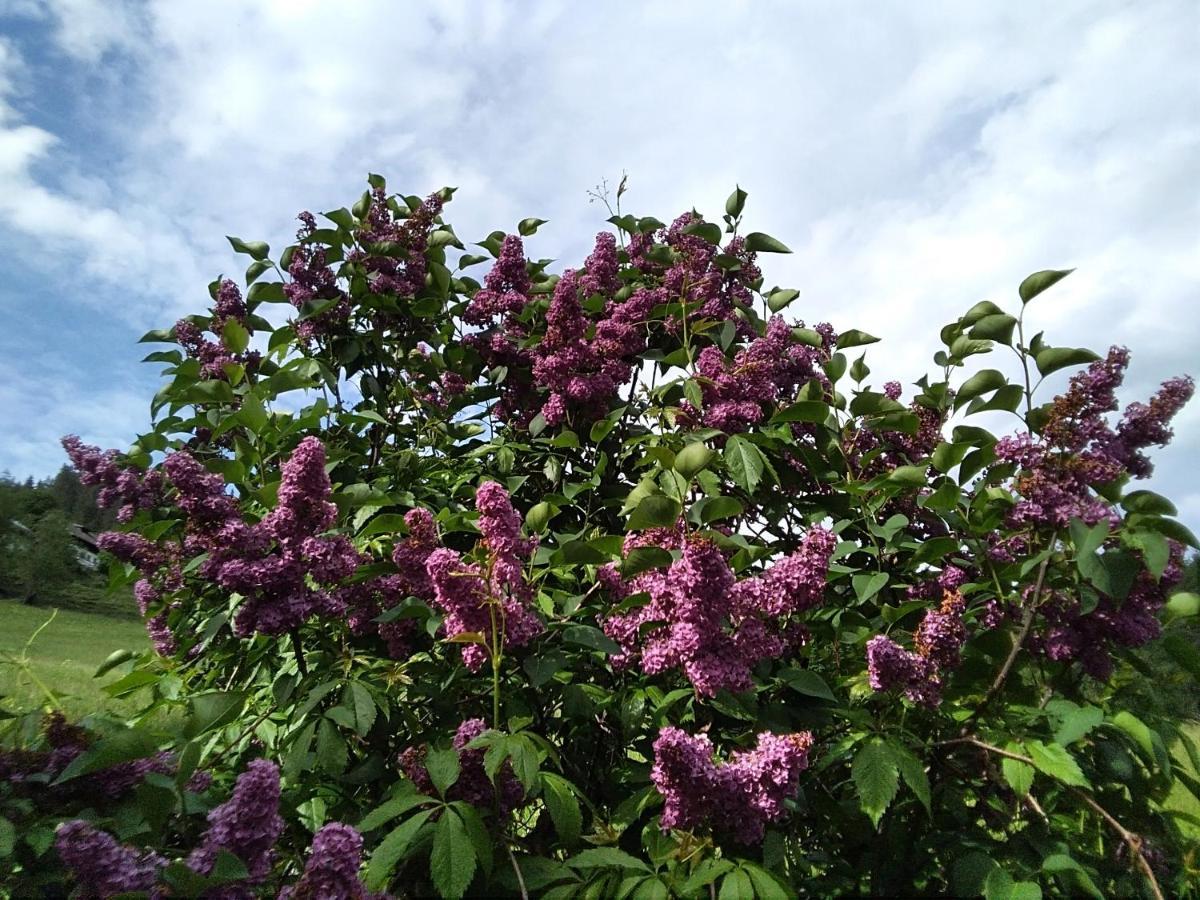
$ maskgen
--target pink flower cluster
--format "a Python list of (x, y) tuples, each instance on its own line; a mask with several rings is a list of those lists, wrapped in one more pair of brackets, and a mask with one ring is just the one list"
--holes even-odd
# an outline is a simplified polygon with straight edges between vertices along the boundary
[(814, 740), (810, 732), (782, 735), (760, 732), (754, 750), (732, 752), (727, 762), (715, 763), (712, 743), (705, 734), (690, 735), (673, 725), (662, 728), (654, 744), (654, 761), (650, 779), (665, 801), (660, 821), (663, 831), (675, 828), (692, 830), (705, 826), (715, 830), (730, 831), (738, 842), (748, 844), (759, 843), (764, 836), (766, 824), (779, 821), (786, 815), (785, 802), (797, 794), (800, 774), (808, 765), (808, 753)]
[(374, 621), (381, 613), (392, 608), (409, 596), (431, 601), (433, 594), (433, 586), (426, 569), (427, 560), (440, 543), (433, 517), (427, 509), (415, 508), (405, 514), (408, 535), (396, 543), (391, 557), (398, 573), (342, 587), (337, 594), (349, 609), (348, 621), (354, 635), (377, 633), (387, 644), (389, 656), (394, 659), (406, 658), (411, 650), (411, 642), (415, 629), (413, 619), (398, 619), (381, 623)]
[[(341, 615), (345, 600), (331, 588), (350, 576), (362, 560), (346, 536), (323, 534), (335, 524), (336, 507), (328, 500), (332, 490), (325, 468), (325, 450), (319, 439), (310, 436), (302, 440), (283, 467), (277, 506), (260, 523), (245, 522), (236, 500), (226, 492), (226, 483), (183, 450), (166, 457), (162, 468), (175, 491), (174, 501), (185, 516), (187, 533), (181, 546), (167, 541), (157, 545), (134, 533), (109, 532), (100, 537), (101, 548), (140, 568), (144, 577), (136, 592), (144, 609), (183, 585), (178, 562), (181, 552), (209, 554), (197, 571), (201, 577), (244, 598), (235, 618), (234, 631), (242, 637), (257, 632), (274, 635), (284, 634), (315, 614)], [(154, 624), (159, 631), (165, 628), (165, 619)]]
[(886, 635), (875, 635), (866, 646), (869, 682), (874, 691), (901, 690), (909, 700), (928, 706), (940, 704), (943, 681), (943, 673), (959, 665), (961, 648), (966, 639), (966, 631), (963, 619), (965, 600), (956, 588), (961, 582), (961, 571), (949, 566), (939, 580), (942, 598), (939, 606), (927, 612), (913, 637), (915, 652), (906, 650)]
[(363, 840), (358, 831), (352, 827), (338, 822), (324, 824), (314, 835), (307, 864), (301, 877), (294, 885), (283, 887), (276, 900), (385, 900), (387, 895), (370, 893), (362, 883), (359, 873), (362, 863)]
[(1012, 485), (1021, 498), (1008, 515), (1007, 524), (1013, 528), (1063, 529), (1076, 517), (1091, 525), (1106, 519), (1115, 521), (1116, 516), (1107, 502), (1095, 494), (1094, 488), (1114, 481), (1127, 474), (1135, 478), (1146, 478), (1153, 469), (1143, 450), (1154, 445), (1165, 445), (1173, 435), (1168, 424), (1194, 394), (1194, 381), (1189, 377), (1169, 379), (1147, 404), (1130, 403), (1115, 431), (1105, 417), (1119, 408), (1115, 390), (1121, 385), (1129, 359), (1128, 350), (1113, 346), (1105, 359), (1093, 362), (1086, 370), (1073, 376), (1065, 393), (1055, 398), (1039, 440), (1025, 435), (1002, 438), (995, 447), (998, 460), (1018, 467)]
[(649, 595), (649, 602), (626, 612), (617, 612), (602, 620), (603, 631), (623, 649), (611, 662), (619, 668), (640, 662), (642, 672), (653, 675), (680, 668), (699, 696), (714, 696), (719, 690), (742, 691), (751, 687), (751, 668), (762, 660), (779, 657), (791, 646), (806, 639), (806, 631), (790, 617), (822, 603), (828, 566), (836, 538), (829, 531), (816, 526), (808, 532), (797, 552), (780, 560), (758, 576), (737, 581), (724, 556), (712, 541), (698, 537), (681, 538), (678, 531), (667, 529), (627, 541), (626, 553), (645, 540), (659, 540), (666, 549), (682, 549), (682, 555), (665, 570), (651, 570), (623, 583), (612, 566), (602, 571), (600, 576), (617, 599), (644, 592)]
[(772, 413), (779, 404), (793, 398), (799, 386), (813, 378), (828, 383), (820, 365), (828, 359), (828, 351), (800, 344), (794, 340), (790, 327), (782, 317), (774, 317), (768, 322), (765, 335), (756, 338), (737, 352), (731, 362), (719, 347), (710, 344), (701, 351), (696, 362), (703, 398), (703, 412), (697, 411), (688, 402), (683, 405), (685, 415), (696, 424), (716, 428), (730, 434), (745, 431)]
[(301, 226), (297, 233), (297, 242), (288, 265), (288, 274), (292, 280), (283, 286), (285, 297), (300, 312), (309, 304), (322, 306), (322, 310), (295, 322), (293, 326), (298, 337), (306, 343), (317, 337), (338, 332), (343, 329), (351, 311), (348, 295), (337, 285), (336, 273), (328, 265), (326, 249), (312, 240), (317, 228), (316, 218), (309, 211), (298, 214)]
[(201, 366), (200, 377), (206, 380), (228, 380), (227, 366), (240, 365), (250, 368), (256, 367), (262, 358), (256, 351), (231, 352), (222, 342), (223, 330), (227, 322), (235, 321), (252, 331), (247, 319), (248, 311), (237, 285), (229, 279), (224, 279), (219, 283), (214, 307), (206, 329), (216, 337), (216, 341), (206, 338), (202, 328), (187, 318), (178, 320), (173, 329), (175, 339), (184, 349), (188, 356), (197, 360)]
[(119, 522), (128, 523), (139, 509), (149, 509), (163, 502), (164, 484), (161, 474), (154, 470), (144, 472), (135, 466), (122, 464), (116, 450), (101, 451), (98, 447), (84, 444), (76, 435), (67, 435), (60, 442), (83, 484), (100, 488), (96, 503), (103, 508), (119, 505), (117, 516)]
[[(393, 294), (403, 297), (412, 297), (424, 290), (427, 265), (425, 255), (430, 234), (445, 202), (440, 194), (430, 195), (413, 210), (393, 209), (384, 187), (375, 187), (365, 225), (357, 233), (360, 249), (353, 250), (348, 258), (361, 262), (367, 272), (372, 291), (378, 294)], [(372, 245), (389, 244), (387, 254), (372, 252)], [(386, 322), (386, 316), (377, 323)]]
[[(1088, 675), (1105, 682), (1113, 672), (1112, 650), (1118, 647), (1140, 647), (1157, 638), (1162, 631), (1158, 616), (1170, 591), (1182, 578), (1182, 546), (1171, 541), (1169, 561), (1159, 579), (1146, 570), (1139, 572), (1127, 597), (1121, 600), (1101, 594), (1093, 610), (1084, 613), (1079, 597), (1062, 592), (1053, 592), (1038, 606), (1035, 626), (1028, 640), (1031, 649), (1054, 661), (1077, 662)], [(995, 620), (1016, 612), (1010, 609), (997, 609)], [(1031, 588), (1026, 593), (1026, 602), (1030, 602)]]
[[(466, 633), (480, 634), (489, 648), (499, 628), (503, 648), (523, 646), (542, 631), (542, 624), (529, 605), (532, 593), (522, 570), (523, 564), (529, 560), (537, 546), (536, 538), (525, 538), (520, 535), (521, 518), (513, 508), (507, 491), (498, 482), (487, 482), (477, 489), (476, 504), (479, 514), (478, 526), (482, 534), (481, 549), (486, 556), (483, 563), (465, 561), (456, 551), (445, 548), (434, 549), (426, 559), (426, 571), (432, 590), (434, 604), (445, 613), (444, 629), (448, 637)], [(479, 672), (489, 657), (488, 650), (477, 642), (463, 645), (463, 661), (472, 672)]]
[[(449, 800), (463, 800), (479, 808), (490, 809), (498, 802), (501, 814), (506, 814), (521, 805), (525, 796), (523, 787), (515, 775), (509, 762), (505, 762), (496, 773), (494, 785), (487, 775), (484, 765), (485, 749), (467, 746), (489, 729), (486, 721), (479, 718), (463, 720), (457, 729), (452, 744), (459, 760), (460, 774), (447, 793)], [(408, 748), (399, 755), (398, 764), (402, 772), (423, 792), (433, 795), (434, 787), (424, 763), (428, 748), (424, 745)]]

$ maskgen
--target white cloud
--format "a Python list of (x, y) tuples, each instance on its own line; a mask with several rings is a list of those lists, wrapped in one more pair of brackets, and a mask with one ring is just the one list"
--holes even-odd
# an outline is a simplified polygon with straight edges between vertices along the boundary
[[(125, 74), (102, 89), (129, 96), (125, 119), (112, 125), (122, 156), (101, 174), (89, 168), (87, 146), (55, 144), (53, 136), (13, 118), (0, 119), (1, 224), (71, 250), (91, 276), (141, 290), (128, 294), (124, 315), (146, 328), (195, 303), (212, 273), (235, 270), (223, 234), (287, 241), (299, 208), (327, 209), (355, 198), (366, 170), (385, 172), (395, 188), (418, 192), (459, 185), (450, 216), (467, 240), (531, 214), (552, 220), (531, 243), (532, 255), (579, 259), (605, 214), (584, 193), (603, 176), (631, 175), (628, 209), (665, 218), (692, 206), (716, 213), (735, 180), (750, 191), (749, 221), (793, 246), (794, 256), (764, 259), (767, 281), (799, 287), (798, 315), (886, 335), (887, 343), (870, 354), (878, 377), (918, 375), (937, 347), (936, 328), (984, 297), (1014, 307), (1016, 283), (1036, 268), (1080, 267), (1031, 308), (1030, 317), (1052, 342), (1096, 346), (1122, 341), (1134, 350), (1128, 398), (1149, 393), (1155, 383), (1192, 365), (1200, 328), (1193, 304), (1200, 263), (1200, 122), (1200, 84), (1192, 75), (1200, 46), (1200, 8), (1186, 2), (947, 5), (875, 4), (862, 8), (767, 3), (671, 4), (354, 3), (110, 3), (55, 0), (42, 7), (55, 20), (60, 49), (72, 59), (118, 61)], [(1160, 469), (1178, 495), (1196, 458), (1200, 421), (1190, 412)], [(48, 158), (68, 175), (50, 184), (36, 174)]]

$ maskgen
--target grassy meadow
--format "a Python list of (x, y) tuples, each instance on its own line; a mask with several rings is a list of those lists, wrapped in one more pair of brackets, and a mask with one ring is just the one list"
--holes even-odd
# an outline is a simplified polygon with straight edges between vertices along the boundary
[[(147, 647), (148, 641), (143, 625), (137, 620), (74, 610), (25, 605), (12, 600), (0, 600), (0, 702), (10, 711), (26, 710), (47, 704), (50, 700), (37, 682), (44, 684), (60, 698), (60, 708), (77, 717), (104, 709), (119, 714), (133, 707), (127, 702), (115, 701), (101, 691), (101, 686), (120, 676), (113, 672), (100, 679), (93, 678), (96, 669), (113, 651), (121, 649), (140, 651)], [(31, 635), (50, 618), (53, 612), (55, 616), (28, 648), (30, 674), (11, 662), (11, 655), (22, 654)]]

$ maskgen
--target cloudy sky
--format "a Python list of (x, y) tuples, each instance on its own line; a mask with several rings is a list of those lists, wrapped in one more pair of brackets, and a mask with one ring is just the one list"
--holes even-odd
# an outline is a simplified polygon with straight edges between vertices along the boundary
[[(766, 281), (802, 290), (794, 314), (887, 336), (868, 357), (877, 376), (917, 377), (937, 348), (937, 328), (983, 298), (1014, 309), (1019, 280), (1037, 269), (1079, 267), (1077, 272), (1037, 300), (1030, 317), (1052, 344), (1103, 348), (1120, 341), (1134, 352), (1123, 399), (1145, 398), (1164, 377), (1200, 372), (1200, 7), (1194, 0), (1072, 3), (699, 3), (274, 2), (70, 0), (0, 0), (0, 470), (43, 477), (63, 464), (57, 436), (75, 431), (91, 442), (122, 447), (146, 424), (158, 366), (139, 364), (138, 335), (205, 306), (208, 280), (244, 269), (223, 235), (288, 242), (296, 212), (351, 204), (373, 170), (407, 194), (458, 186), (449, 216), (464, 239), (476, 239), (529, 215), (551, 220), (529, 244), (531, 255), (578, 263), (607, 213), (587, 200), (589, 187), (630, 174), (625, 210), (666, 219), (693, 206), (716, 217), (735, 182), (749, 191), (748, 221), (796, 251), (764, 260)], [(1158, 454), (1153, 487), (1175, 498), (1187, 523), (1200, 527), (1200, 408), (1198, 401), (1178, 420), (1176, 443)]]

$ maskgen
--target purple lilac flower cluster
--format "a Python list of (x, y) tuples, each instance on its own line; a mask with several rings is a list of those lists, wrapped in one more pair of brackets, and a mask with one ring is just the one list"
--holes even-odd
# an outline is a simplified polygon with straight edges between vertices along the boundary
[(737, 841), (746, 844), (759, 843), (764, 836), (766, 823), (780, 821), (786, 814), (785, 801), (795, 796), (799, 787), (799, 775), (808, 765), (808, 753), (814, 740), (810, 732), (781, 735), (765, 732), (759, 733), (755, 749), (735, 752), (724, 763), (715, 763), (712, 743), (706, 734), (690, 735), (673, 725), (662, 728), (654, 744), (654, 761), (650, 778), (665, 801), (660, 823), (664, 831), (675, 828), (692, 830), (705, 826), (718, 830), (730, 830)]
[[(829, 531), (816, 526), (810, 530), (795, 553), (778, 561), (759, 576), (737, 581), (724, 556), (712, 541), (699, 537), (680, 538), (680, 532), (668, 529), (656, 534), (666, 549), (682, 549), (682, 556), (668, 568), (643, 573), (623, 583), (612, 566), (605, 568), (599, 577), (617, 599), (644, 591), (650, 598), (646, 604), (626, 612), (613, 614), (602, 620), (603, 631), (623, 648), (612, 660), (619, 667), (640, 663), (643, 672), (652, 675), (680, 668), (699, 696), (713, 696), (720, 690), (742, 691), (751, 687), (751, 668), (761, 660), (782, 656), (789, 647), (806, 639), (806, 631), (791, 617), (822, 602), (828, 566), (836, 539)], [(664, 623), (647, 628), (648, 623)]]
[[(533, 593), (522, 572), (523, 564), (529, 560), (537, 546), (536, 538), (523, 538), (520, 534), (521, 519), (513, 508), (507, 491), (498, 482), (487, 482), (477, 489), (476, 505), (480, 514), (478, 524), (482, 535), (481, 548), (487, 556), (483, 563), (469, 562), (456, 552), (446, 548), (434, 549), (426, 559), (426, 571), (432, 590), (432, 601), (445, 613), (444, 630), (449, 637), (465, 633), (480, 633), (490, 648), (494, 638), (494, 628), (499, 627), (504, 648), (523, 646), (542, 631), (542, 624), (529, 605)], [(479, 671), (488, 659), (488, 649), (476, 643), (464, 644), (462, 654), (465, 665), (473, 672)]]
[(947, 567), (934, 585), (940, 591), (942, 599), (939, 606), (928, 611), (913, 636), (914, 651), (906, 650), (886, 635), (876, 635), (866, 644), (869, 682), (874, 691), (900, 690), (912, 702), (934, 707), (940, 703), (944, 672), (959, 666), (961, 648), (967, 638), (963, 619), (966, 603), (958, 589), (963, 580), (963, 573), (955, 567)]
[[(69, 723), (61, 713), (56, 711), (46, 715), (43, 726), (46, 749), (37, 750), (29, 749), (0, 752), (0, 780), (22, 789), (33, 799), (48, 800), (58, 804), (74, 802), (89, 803), (98, 799), (112, 801), (122, 798), (139, 785), (151, 774), (173, 775), (177, 768), (177, 759), (173, 753), (161, 752), (142, 758), (121, 762), (58, 784), (46, 785), (59, 777), (71, 763), (87, 751), (92, 742), (92, 736), (86, 729)], [(207, 773), (196, 773), (186, 788), (200, 794), (207, 786)]]
[[(501, 814), (506, 814), (520, 806), (524, 800), (524, 789), (514, 773), (510, 764), (507, 760), (496, 773), (494, 785), (487, 775), (484, 765), (485, 749), (467, 746), (489, 729), (484, 719), (476, 718), (463, 721), (456, 730), (452, 745), (458, 757), (460, 768), (459, 778), (448, 790), (449, 799), (462, 800), (481, 808), (490, 809), (498, 802)], [(423, 793), (434, 794), (434, 788), (424, 762), (428, 749), (425, 745), (407, 748), (398, 756), (398, 767)]]
[(1130, 356), (1126, 349), (1113, 346), (1104, 359), (1093, 362), (1086, 370), (1073, 376), (1065, 393), (1055, 398), (1039, 440), (1026, 435), (1002, 438), (995, 447), (998, 460), (1016, 466), (1013, 488), (1020, 497), (1009, 514), (1006, 524), (1015, 529), (1063, 529), (1074, 517), (1091, 524), (1117, 518), (1108, 503), (1094, 492), (1094, 488), (1113, 482), (1126, 474), (1136, 478), (1147, 477), (1153, 469), (1143, 450), (1151, 446), (1167, 444), (1173, 435), (1169, 423), (1194, 393), (1194, 381), (1189, 377), (1169, 379), (1147, 404), (1130, 403), (1115, 431), (1105, 417), (1119, 408), (1115, 390), (1121, 385)]
[(406, 658), (411, 653), (411, 641), (416, 630), (415, 620), (406, 618), (380, 623), (373, 621), (383, 612), (392, 608), (409, 596), (432, 600), (433, 586), (426, 569), (427, 559), (441, 545), (433, 518), (427, 509), (415, 508), (404, 515), (409, 535), (396, 542), (392, 555), (397, 573), (342, 587), (337, 594), (349, 611), (348, 622), (353, 633), (359, 636), (376, 633), (386, 642), (389, 656), (394, 659)]
[[(183, 450), (166, 457), (162, 468), (175, 491), (175, 503), (185, 515), (187, 532), (182, 544), (152, 543), (139, 534), (112, 532), (101, 535), (100, 546), (122, 560), (138, 566), (144, 577), (137, 590), (138, 601), (146, 608), (162, 599), (162, 593), (183, 586), (178, 561), (181, 549), (191, 554), (208, 553), (197, 574), (226, 590), (240, 593), (245, 598), (235, 618), (234, 631), (241, 637), (257, 632), (276, 635), (285, 633), (315, 614), (340, 615), (346, 606), (343, 596), (325, 586), (334, 586), (352, 574), (362, 559), (346, 536), (323, 534), (336, 522), (336, 507), (328, 500), (332, 490), (325, 468), (325, 450), (318, 438), (304, 438), (282, 468), (277, 506), (260, 523), (244, 521), (236, 500), (227, 493), (224, 481)], [(172, 649), (166, 633), (158, 635), (167, 652)], [(154, 624), (157, 631), (166, 631), (165, 618)]]
[(222, 343), (223, 330), (228, 322), (235, 321), (248, 330), (252, 330), (247, 318), (248, 310), (237, 285), (229, 279), (223, 279), (218, 285), (212, 314), (206, 325), (207, 330), (216, 337), (215, 341), (204, 336), (204, 329), (189, 319), (179, 319), (173, 329), (175, 339), (184, 349), (188, 356), (198, 361), (201, 367), (200, 378), (208, 380), (228, 380), (227, 366), (241, 365), (249, 369), (256, 368), (262, 357), (255, 351), (233, 352)]
[(230, 798), (208, 814), (209, 826), (200, 843), (190, 854), (187, 861), (188, 866), (201, 875), (211, 873), (219, 852), (225, 850), (237, 856), (246, 867), (248, 878), (220, 888), (214, 900), (248, 900), (258, 895), (255, 886), (261, 884), (269, 874), (274, 857), (274, 848), (284, 827), (284, 822), (278, 811), (280, 795), (279, 768), (272, 762), (262, 758), (250, 762), (247, 768), (237, 779)]
[[(427, 266), (425, 256), (430, 234), (444, 205), (442, 194), (432, 194), (405, 215), (401, 215), (390, 203), (384, 187), (373, 188), (371, 203), (364, 226), (358, 231), (358, 242), (363, 249), (353, 250), (348, 258), (362, 262), (373, 292), (408, 297), (416, 296), (424, 287)], [(394, 248), (386, 255), (372, 253), (370, 245), (384, 243), (403, 249), (398, 256)], [(376, 325), (383, 325), (389, 320), (385, 316), (377, 319)]]
[(828, 383), (820, 365), (828, 359), (828, 351), (797, 343), (791, 334), (791, 328), (782, 317), (774, 317), (768, 322), (764, 336), (756, 338), (737, 352), (731, 363), (719, 346), (709, 345), (701, 351), (696, 362), (703, 398), (703, 413), (685, 402), (682, 407), (685, 416), (691, 423), (716, 428), (730, 434), (745, 431), (774, 411), (777, 405), (794, 397), (798, 387), (813, 378)]
[(153, 889), (159, 871), (167, 862), (156, 853), (121, 844), (111, 835), (95, 828), (84, 820), (71, 820), (60, 825), (55, 836), (55, 847), (61, 859), (76, 878), (76, 896), (88, 900), (99, 900), (130, 892), (148, 892)]
[[(205, 900), (252, 900), (260, 895), (259, 888), (269, 875), (274, 856), (274, 847), (285, 825), (278, 811), (280, 788), (278, 767), (266, 760), (253, 760), (237, 779), (230, 800), (209, 812), (209, 826), (200, 843), (188, 856), (187, 865), (197, 874), (210, 875), (220, 851), (226, 851), (238, 857), (246, 867), (248, 878), (207, 890)], [(150, 892), (152, 898), (167, 896), (154, 887), (158, 872), (167, 862), (155, 853), (120, 844), (115, 838), (83, 821), (75, 819), (60, 826), (54, 842), (59, 855), (74, 875), (81, 896), (98, 900), (131, 891)]]
[(116, 450), (101, 451), (98, 447), (84, 444), (76, 435), (68, 435), (62, 438), (61, 444), (84, 485), (100, 487), (96, 503), (103, 508), (118, 506), (117, 520), (123, 523), (128, 523), (139, 509), (149, 509), (163, 502), (165, 484), (158, 470), (143, 471), (136, 466), (122, 464)]
[(302, 225), (297, 233), (297, 241), (288, 264), (288, 273), (291, 280), (282, 287), (287, 300), (300, 312), (309, 304), (323, 304), (320, 312), (295, 322), (293, 326), (298, 337), (307, 344), (318, 337), (339, 332), (344, 328), (351, 311), (348, 295), (338, 287), (335, 273), (329, 266), (325, 248), (311, 240), (317, 229), (317, 222), (311, 212), (305, 211), (297, 215)]
[(309, 858), (301, 878), (294, 884), (280, 890), (277, 900), (385, 900), (387, 894), (373, 894), (366, 889), (359, 876), (362, 860), (363, 840), (356, 828), (340, 823), (332, 822), (322, 826), (313, 837)]
[[(1139, 572), (1127, 597), (1123, 601), (1101, 594), (1093, 609), (1085, 613), (1079, 597), (1054, 591), (1038, 605), (1036, 625), (1028, 640), (1031, 649), (1055, 661), (1077, 662), (1088, 675), (1105, 682), (1113, 672), (1112, 650), (1116, 647), (1140, 647), (1157, 638), (1162, 631), (1158, 615), (1170, 591), (1182, 578), (1182, 546), (1171, 541), (1169, 560), (1161, 576), (1156, 579), (1148, 570)], [(999, 618), (1012, 611), (1001, 608)], [(1026, 593), (1026, 602), (1031, 602), (1031, 588)]]

